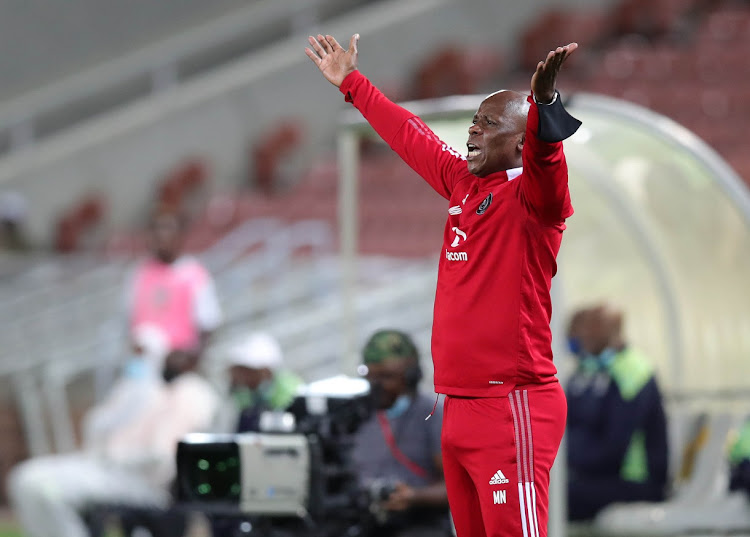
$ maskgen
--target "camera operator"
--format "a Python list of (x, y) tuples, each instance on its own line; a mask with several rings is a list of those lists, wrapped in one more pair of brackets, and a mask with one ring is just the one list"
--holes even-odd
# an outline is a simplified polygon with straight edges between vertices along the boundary
[[(371, 491), (378, 523), (373, 537), (412, 537), (450, 535), (450, 527), (447, 496), (443, 474), (440, 444), (442, 416), (442, 409), (436, 406), (433, 398), (418, 392), (418, 385), (422, 376), (416, 347), (409, 335), (396, 330), (381, 330), (372, 335), (362, 351), (374, 402), (377, 410), (357, 431), (352, 456), (361, 485)], [(434, 411), (434, 413), (428, 421), (424, 419)]]

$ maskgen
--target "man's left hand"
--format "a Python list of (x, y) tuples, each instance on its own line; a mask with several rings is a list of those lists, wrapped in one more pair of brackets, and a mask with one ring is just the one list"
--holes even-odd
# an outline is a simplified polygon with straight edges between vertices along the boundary
[(403, 483), (397, 483), (394, 490), (383, 504), (383, 508), (389, 511), (403, 511), (409, 509), (413, 504), (416, 494), (415, 489)]
[(572, 43), (549, 52), (545, 60), (539, 62), (531, 81), (531, 89), (537, 102), (539, 103), (548, 104), (553, 100), (556, 88), (556, 78), (563, 63), (567, 57), (575, 51), (578, 47), (578, 43)]

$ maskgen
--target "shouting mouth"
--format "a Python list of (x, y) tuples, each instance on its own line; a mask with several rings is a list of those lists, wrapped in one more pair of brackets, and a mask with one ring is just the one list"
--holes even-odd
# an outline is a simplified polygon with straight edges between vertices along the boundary
[(467, 160), (471, 160), (477, 157), (481, 154), (481, 151), (475, 144), (471, 143), (467, 143), (467, 150), (468, 148), (467, 156)]

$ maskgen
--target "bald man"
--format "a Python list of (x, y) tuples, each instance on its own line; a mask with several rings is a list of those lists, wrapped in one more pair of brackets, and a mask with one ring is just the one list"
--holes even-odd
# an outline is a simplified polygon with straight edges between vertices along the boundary
[(667, 423), (660, 390), (652, 365), (645, 356), (625, 343), (623, 311), (606, 304), (598, 304), (583, 310), (583, 314), (572, 316), (579, 321), (571, 324), (579, 343), (575, 352), (579, 359), (577, 368), (567, 384), (568, 413), (569, 519), (574, 520), (592, 519), (603, 507), (616, 502), (661, 501), (665, 496), (668, 466)]
[(546, 536), (549, 472), (562, 438), (567, 406), (552, 359), (550, 323), (551, 311), (550, 288), (566, 219), (573, 214), (568, 191), (568, 177), (562, 142), (581, 124), (565, 112), (556, 89), (556, 77), (565, 59), (578, 48), (575, 42), (552, 51), (536, 67), (528, 97), (513, 91), (497, 91), (482, 101), (471, 122), (465, 155), (443, 143), (418, 117), (388, 100), (357, 69), (359, 35), (354, 35), (344, 50), (331, 35), (310, 37), (307, 55), (323, 74), (362, 114), (388, 145), (449, 203), (439, 268), (432, 334), (435, 391), (446, 395), (442, 436), (443, 462), (449, 501), (458, 537)]

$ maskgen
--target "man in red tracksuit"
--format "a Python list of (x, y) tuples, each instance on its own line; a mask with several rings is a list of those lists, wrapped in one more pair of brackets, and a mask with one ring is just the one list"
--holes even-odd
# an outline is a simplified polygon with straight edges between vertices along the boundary
[(574, 133), (580, 123), (566, 113), (554, 85), (563, 60), (578, 47), (573, 43), (550, 52), (538, 65), (531, 81), (531, 96), (505, 90), (491, 95), (481, 103), (470, 126), (466, 157), (446, 145), (416, 116), (385, 98), (357, 69), (357, 35), (353, 36), (346, 51), (330, 36), (317, 35), (305, 52), (328, 80), (336, 86), (399, 156), (449, 202), (434, 310), (432, 348), (436, 392), (446, 394), (442, 435), (443, 463), (449, 501), (458, 537), (538, 537), (547, 535), (549, 473), (563, 435), (567, 403), (552, 360), (550, 323), (551, 311), (550, 287), (566, 219), (572, 215), (562, 140)]

